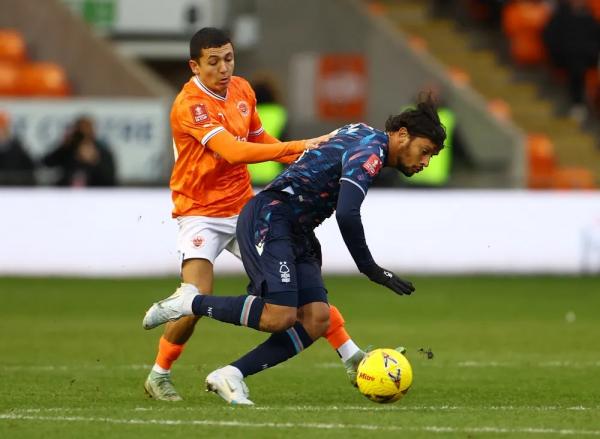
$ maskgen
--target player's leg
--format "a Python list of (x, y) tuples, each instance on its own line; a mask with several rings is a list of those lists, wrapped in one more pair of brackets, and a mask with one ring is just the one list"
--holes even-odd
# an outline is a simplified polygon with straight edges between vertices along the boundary
[[(299, 284), (296, 262), (296, 250), (291, 228), (291, 216), (285, 207), (260, 194), (243, 209), (238, 223), (237, 236), (245, 269), (250, 279), (248, 304), (263, 303), (263, 311), (260, 320), (260, 329), (268, 328), (275, 331), (266, 341), (229, 365), (212, 372), (206, 378), (207, 389), (215, 392), (229, 403), (238, 404), (252, 404), (248, 397), (248, 390), (242, 378), (280, 363), (295, 355), (314, 341), (301, 322), (296, 322)], [(270, 209), (278, 204), (280, 208)]]
[(345, 321), (338, 308), (330, 304), (330, 311), (329, 326), (324, 336), (333, 349), (337, 352), (345, 368), (352, 385), (356, 385), (356, 371), (360, 362), (364, 357), (366, 353), (356, 345), (344, 327)]
[[(261, 193), (247, 203), (240, 213), (236, 229), (236, 238), (226, 248), (242, 260), (246, 272), (250, 280), (248, 291), (249, 295), (234, 297), (211, 297), (194, 299), (194, 314), (207, 315), (218, 320), (238, 325), (247, 326), (266, 332), (279, 332), (292, 326), (296, 320), (296, 300), (297, 290), (296, 285), (289, 282), (289, 273), (279, 273), (293, 267), (294, 254), (291, 245), (289, 218), (285, 218), (285, 208), (281, 204), (273, 203), (273, 199), (267, 194)], [(267, 286), (266, 270), (272, 270), (270, 281), (272, 294), (284, 293), (292, 297), (288, 300), (264, 301), (263, 293)], [(287, 266), (284, 261), (290, 261)]]
[(199, 296), (193, 297), (186, 312), (192, 312), (196, 315), (206, 315), (223, 322), (245, 326), (267, 332), (280, 332), (286, 330), (296, 323), (298, 286), (296, 272), (294, 243), (292, 239), (291, 222), (286, 207), (280, 204), (272, 205), (272, 199), (260, 193), (244, 207), (239, 217), (236, 235), (244, 267), (249, 278), (248, 295), (230, 297), (218, 296)]
[[(193, 285), (205, 294), (211, 295), (213, 291), (214, 271), (213, 265), (209, 260), (205, 259), (194, 258), (183, 261), (182, 268), (182, 282)], [(195, 324), (200, 317), (198, 316), (190, 316), (177, 321), (167, 322), (163, 336), (172, 343), (184, 345), (191, 336), (194, 330)]]
[(266, 302), (263, 298), (251, 295), (231, 296), (211, 296), (202, 294), (194, 285), (183, 283), (174, 295), (153, 304), (146, 313), (143, 320), (143, 328), (152, 329), (165, 323), (175, 321), (192, 316), (206, 316), (222, 322), (240, 326), (246, 326), (263, 332), (277, 332), (287, 329), (295, 322), (297, 309), (293, 306), (281, 305)]
[(324, 334), (328, 325), (329, 308), (326, 302), (314, 302), (303, 306), (299, 311), (300, 319), (291, 327), (285, 331), (274, 333), (264, 342), (228, 365), (212, 372), (206, 378), (207, 389), (216, 393), (226, 401), (232, 404), (246, 404), (251, 405), (248, 388), (244, 382), (244, 378), (275, 366), (293, 357), (309, 347), (313, 342)]
[[(345, 328), (345, 321), (341, 313), (334, 305), (330, 305), (330, 313), (329, 326), (324, 336), (333, 349), (337, 352), (345, 368), (348, 377), (352, 385), (356, 387), (356, 380), (358, 365), (370, 349), (368, 346), (364, 351), (354, 342), (348, 333)], [(406, 347), (399, 346), (394, 349), (403, 354), (406, 352)]]
[[(335, 306), (330, 305), (329, 326), (324, 336), (332, 347), (337, 352), (341, 359), (352, 384), (355, 385), (356, 381), (356, 370), (359, 362), (361, 361), (365, 354), (354, 342), (346, 331), (344, 318)], [(307, 244), (309, 248), (307, 253), (311, 255), (314, 262), (318, 264), (318, 268), (322, 266), (322, 254), (320, 244), (314, 233), (307, 234)]]
[[(307, 277), (308, 271), (303, 264), (298, 264), (297, 270), (301, 287), (306, 287), (299, 290), (298, 295), (298, 304), (297, 321), (290, 327), (284, 331), (274, 333), (263, 343), (239, 359), (230, 364), (240, 371), (240, 375), (244, 377), (254, 374), (283, 362), (296, 355), (311, 345), (317, 339), (324, 335), (329, 325), (329, 309), (326, 292), (319, 274), (319, 278), (315, 280)], [(266, 301), (280, 300), (280, 297), (271, 294), (267, 291), (264, 295)], [(322, 285), (315, 288), (307, 288), (301, 280), (308, 280), (313, 284), (318, 283)], [(317, 270), (311, 270), (312, 275)]]
[[(178, 219), (179, 228), (178, 241), (178, 250), (183, 258), (181, 274), (183, 283), (193, 285), (205, 294), (212, 294), (213, 284), (213, 261), (233, 237), (235, 233), (235, 219), (214, 219), (203, 217), (183, 217)], [(181, 354), (186, 343), (193, 333), (195, 325), (199, 317), (189, 316), (176, 321), (167, 323), (163, 334), (159, 341), (158, 351), (155, 362), (144, 386), (147, 394), (155, 399), (169, 401), (178, 401), (182, 399), (171, 382), (171, 367)], [(179, 288), (174, 295), (179, 294)]]
[[(253, 295), (229, 296), (213, 296), (205, 295), (194, 286), (189, 284), (182, 284), (178, 294), (156, 303), (147, 311), (143, 324), (147, 330), (171, 320), (175, 320), (185, 316), (207, 316), (226, 323), (245, 326), (268, 332), (278, 332), (289, 328), (296, 320), (296, 301), (297, 289), (296, 284), (290, 283), (290, 269), (295, 270), (293, 263), (294, 256), (290, 234), (290, 221), (279, 214), (273, 216), (276, 220), (268, 224), (266, 228), (262, 216), (255, 221), (256, 213), (267, 215), (262, 208), (270, 202), (269, 198), (259, 195), (245, 206), (239, 216), (237, 238), (242, 251), (244, 266), (251, 280), (250, 290)], [(261, 297), (267, 281), (262, 271), (270, 270), (270, 294), (282, 296), (278, 300), (267, 302)], [(264, 232), (267, 239), (259, 251), (255, 244), (255, 232), (259, 229)]]
[[(171, 379), (171, 369), (173, 364), (179, 357), (183, 351), (185, 344), (192, 335), (199, 316), (188, 316), (178, 320), (167, 323), (163, 334), (159, 340), (158, 351), (153, 367), (146, 380), (144, 387), (147, 394), (154, 399), (169, 401), (178, 401), (182, 399), (176, 390)], [(207, 259), (190, 259), (183, 261), (182, 270), (182, 281), (195, 286), (208, 294), (212, 294), (213, 274), (213, 265)]]
[[(238, 403), (237, 396), (228, 391), (232, 388), (243, 389), (242, 398), (243, 403), (249, 404), (247, 388), (243, 381), (244, 377), (257, 373), (281, 363), (291, 358), (307, 348), (327, 331), (329, 316), (329, 308), (327, 302), (327, 294), (323, 284), (319, 265), (311, 256), (307, 257), (304, 237), (300, 237), (286, 250), (285, 246), (279, 247), (277, 242), (267, 241), (260, 259), (264, 268), (251, 277), (253, 282), (260, 281), (263, 286), (262, 296), (268, 303), (277, 302), (291, 303), (292, 298), (291, 294), (280, 291), (282, 282), (297, 288), (298, 320), (287, 330), (273, 334), (264, 342), (237, 360), (224, 367), (213, 372), (207, 378), (207, 388), (214, 391), (230, 403)], [(295, 254), (298, 264), (290, 265), (288, 261), (293, 259)], [(248, 267), (251, 258), (245, 257), (244, 262)]]

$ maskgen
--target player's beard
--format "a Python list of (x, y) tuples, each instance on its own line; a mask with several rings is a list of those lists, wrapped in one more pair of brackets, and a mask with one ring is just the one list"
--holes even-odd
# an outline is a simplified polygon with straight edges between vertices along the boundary
[(415, 172), (410, 169), (409, 169), (402, 165), (399, 165), (397, 168), (401, 173), (407, 177), (411, 177)]

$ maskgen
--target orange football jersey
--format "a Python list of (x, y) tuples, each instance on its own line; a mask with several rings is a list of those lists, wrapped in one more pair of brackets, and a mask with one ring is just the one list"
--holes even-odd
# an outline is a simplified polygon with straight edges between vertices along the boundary
[[(173, 217), (194, 215), (216, 217), (230, 217), (238, 214), (243, 206), (253, 195), (250, 179), (246, 164), (256, 162), (284, 158), (301, 152), (305, 146), (303, 141), (269, 144), (275, 140), (264, 133), (261, 122), (256, 111), (256, 98), (247, 80), (232, 75), (226, 96), (222, 97), (208, 89), (197, 77), (192, 77), (185, 85), (174, 101), (170, 115), (175, 161), (170, 182), (174, 206)], [(267, 143), (262, 146), (246, 142), (249, 140)]]

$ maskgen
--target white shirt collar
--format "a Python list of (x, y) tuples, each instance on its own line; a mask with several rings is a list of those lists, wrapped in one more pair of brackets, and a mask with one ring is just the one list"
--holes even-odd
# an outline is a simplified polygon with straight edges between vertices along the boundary
[(227, 92), (225, 97), (221, 96), (217, 94), (212, 91), (201, 82), (197, 76), (196, 74), (193, 78), (193, 79), (198, 88), (208, 95), (216, 99), (221, 101), (225, 101), (227, 97)]

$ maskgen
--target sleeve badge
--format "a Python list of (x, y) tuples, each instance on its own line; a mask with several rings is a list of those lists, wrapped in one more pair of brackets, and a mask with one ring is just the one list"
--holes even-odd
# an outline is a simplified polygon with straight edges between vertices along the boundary
[(375, 154), (372, 154), (366, 161), (362, 166), (365, 171), (372, 177), (378, 174), (383, 165), (383, 163), (379, 157)]
[(192, 117), (194, 124), (200, 124), (207, 121), (209, 117), (208, 113), (204, 104), (195, 104), (190, 107), (190, 112), (191, 110)]

